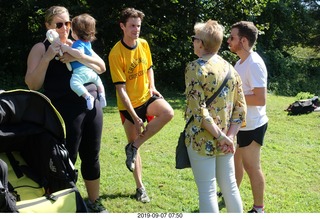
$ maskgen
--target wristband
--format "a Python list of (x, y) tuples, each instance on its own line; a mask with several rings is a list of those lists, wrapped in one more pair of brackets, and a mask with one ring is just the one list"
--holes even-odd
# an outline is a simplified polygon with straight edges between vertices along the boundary
[(223, 140), (226, 136), (221, 130), (219, 137), (215, 138), (218, 140), (216, 141), (220, 141)]

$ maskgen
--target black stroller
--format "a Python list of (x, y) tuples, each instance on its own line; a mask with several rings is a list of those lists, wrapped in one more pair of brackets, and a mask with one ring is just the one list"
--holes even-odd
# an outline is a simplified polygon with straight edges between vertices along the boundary
[(88, 212), (85, 204), (76, 186), (77, 178), (77, 172), (69, 158), (68, 152), (65, 147), (65, 127), (64, 122), (58, 111), (54, 107), (48, 98), (39, 92), (27, 90), (13, 90), (9, 91), (0, 91), (0, 159), (6, 163), (8, 168), (8, 183), (0, 183), (0, 212), (9, 212), (14, 210), (6, 209), (9, 194), (14, 203), (16, 208), (16, 212), (40, 212), (44, 213), (61, 212)]

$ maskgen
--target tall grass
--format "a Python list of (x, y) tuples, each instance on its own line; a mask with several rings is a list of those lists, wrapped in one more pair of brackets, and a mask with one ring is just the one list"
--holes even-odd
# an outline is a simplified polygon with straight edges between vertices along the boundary
[[(104, 204), (109, 212), (117, 213), (150, 212), (183, 212), (187, 213), (198, 212), (198, 196), (191, 169), (175, 170), (175, 148), (179, 134), (184, 126), (183, 114), (184, 104), (184, 95), (176, 93), (172, 94), (168, 93), (166, 98), (175, 110), (175, 115), (172, 121), (155, 136), (146, 142), (140, 149), (143, 163), (143, 182), (151, 199), (150, 203), (144, 204), (136, 201), (134, 195), (136, 190), (132, 173), (128, 171), (125, 165), (125, 158), (124, 147), (127, 142), (117, 109), (114, 97), (108, 99), (108, 105), (104, 114), (104, 123), (101, 153), (101, 194)], [(288, 116), (284, 110), (296, 98), (277, 96), (268, 94), (267, 111), (269, 118), (269, 124), (265, 139), (265, 143), (262, 149), (262, 165), (266, 180), (265, 199), (265, 211), (272, 213), (303, 213), (320, 212), (320, 138), (319, 134), (320, 126), (320, 113), (314, 112), (307, 115), (295, 116)], [(240, 189), (245, 211), (249, 211), (253, 202), (248, 178), (246, 175)], [(88, 197), (80, 175), (77, 185), (84, 198)], [(79, 160), (75, 166), (79, 167)]]

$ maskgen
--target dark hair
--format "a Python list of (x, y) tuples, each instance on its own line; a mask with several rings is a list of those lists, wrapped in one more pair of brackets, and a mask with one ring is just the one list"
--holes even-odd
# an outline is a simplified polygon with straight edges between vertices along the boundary
[(72, 26), (72, 31), (77, 35), (79, 39), (86, 41), (92, 41), (96, 39), (95, 35), (96, 33), (96, 21), (93, 17), (88, 14), (84, 13), (73, 18), (72, 21), (71, 28)]
[(241, 21), (232, 25), (232, 29), (235, 28), (239, 29), (238, 30), (238, 34), (240, 38), (243, 37), (247, 38), (249, 42), (249, 46), (252, 47), (257, 40), (258, 36), (258, 30), (254, 24), (253, 22), (247, 21)]
[(120, 23), (126, 24), (127, 20), (132, 17), (135, 18), (140, 18), (141, 20), (142, 21), (144, 17), (145, 16), (143, 12), (135, 9), (133, 8), (125, 8), (125, 9), (121, 11), (120, 18)]

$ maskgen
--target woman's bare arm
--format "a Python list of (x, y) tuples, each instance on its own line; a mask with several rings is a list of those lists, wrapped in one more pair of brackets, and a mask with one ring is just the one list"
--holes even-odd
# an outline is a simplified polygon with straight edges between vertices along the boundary
[(46, 52), (45, 47), (45, 45), (42, 43), (38, 43), (33, 46), (28, 56), (27, 63), (27, 71), (25, 77), (25, 82), (30, 90), (38, 90), (42, 87), (48, 66), (50, 61), (56, 56), (60, 49), (59, 45), (54, 43), (49, 46)]

